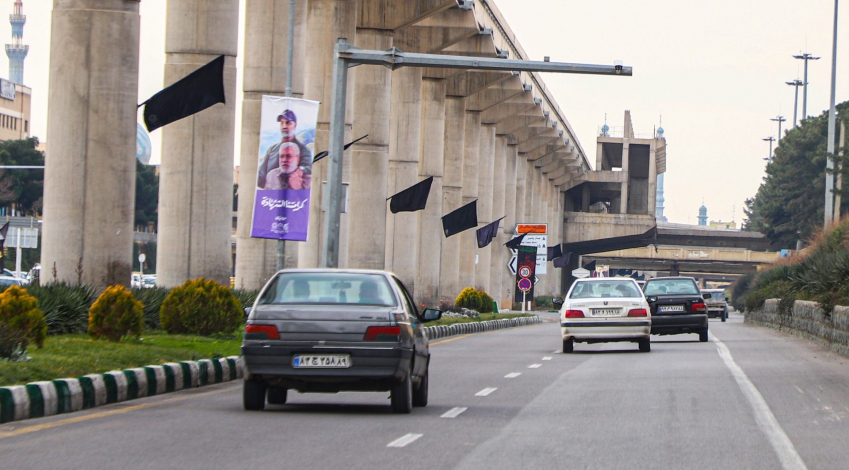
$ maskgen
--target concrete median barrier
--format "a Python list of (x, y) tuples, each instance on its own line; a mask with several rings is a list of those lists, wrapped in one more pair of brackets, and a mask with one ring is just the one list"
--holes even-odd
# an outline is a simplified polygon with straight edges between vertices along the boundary
[(424, 327), (424, 331), (429, 340), (434, 340), (457, 335), (479, 333), (540, 323), (542, 323), (541, 317), (535, 315), (528, 317), (519, 317), (511, 319), (492, 320), (479, 322), (457, 323), (450, 325), (444, 325)]

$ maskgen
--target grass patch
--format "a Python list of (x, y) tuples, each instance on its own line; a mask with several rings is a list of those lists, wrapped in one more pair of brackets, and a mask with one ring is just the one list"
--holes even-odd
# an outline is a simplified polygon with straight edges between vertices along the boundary
[(480, 318), (445, 317), (444, 317), (439, 320), (426, 323), (425, 326), (434, 326), (449, 325), (459, 323), (467, 323), (484, 321), (506, 319), (510, 319), (520, 317), (534, 316), (529, 314), (514, 313), (508, 314), (499, 314), (491, 313), (489, 314), (480, 314)]
[(61, 335), (48, 337), (43, 349), (29, 348), (28, 353), (32, 360), (21, 362), (9, 362), (0, 360), (0, 386), (9, 386), (44, 380), (50, 380), (145, 366), (181, 361), (206, 359), (238, 355), (241, 344), (241, 334), (212, 337), (204, 337), (185, 335), (169, 335), (162, 332), (145, 331), (139, 340), (128, 338), (118, 343), (92, 339), (86, 335)]

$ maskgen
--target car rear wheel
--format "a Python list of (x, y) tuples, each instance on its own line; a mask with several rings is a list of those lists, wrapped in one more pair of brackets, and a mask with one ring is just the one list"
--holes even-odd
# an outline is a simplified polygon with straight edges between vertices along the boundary
[(650, 352), (651, 350), (651, 344), (650, 339), (646, 338), (648, 339), (643, 339), (639, 340), (639, 351), (642, 352)]
[(428, 400), (428, 393), (429, 371), (426, 369), (425, 373), (421, 380), (419, 387), (413, 392), (412, 401), (412, 405), (415, 407), (423, 407), (427, 406)]
[(562, 351), (564, 353), (572, 353), (574, 349), (574, 339), (572, 338), (567, 339), (569, 340), (563, 340)]
[(699, 341), (702, 342), (707, 342), (708, 340), (708, 330), (706, 329), (700, 332), (699, 333)]
[(727, 310), (723, 310), (722, 314), (721, 315), (721, 320), (722, 322), (726, 322), (728, 315), (728, 314)]
[(394, 413), (410, 414), (412, 410), (412, 395), (413, 395), (411, 378), (409, 372), (402, 381), (394, 385), (391, 391), (391, 406)]
[(257, 380), (245, 380), (243, 388), (243, 405), (245, 410), (256, 411), (260, 411), (264, 409), (267, 389), (267, 384)]
[(285, 388), (269, 387), (267, 393), (267, 400), (268, 404), (277, 405), (282, 405), (286, 403), (287, 399), (287, 394), (288, 390)]

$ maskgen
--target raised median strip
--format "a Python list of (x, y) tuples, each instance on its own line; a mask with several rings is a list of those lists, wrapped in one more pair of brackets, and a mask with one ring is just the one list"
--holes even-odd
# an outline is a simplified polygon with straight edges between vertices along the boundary
[(243, 363), (238, 355), (224, 358), (173, 363), (88, 375), (82, 377), (36, 382), (18, 386), (0, 387), (0, 423), (74, 412), (114, 403), (234, 380), (243, 377)]
[(476, 333), (484, 332), (529, 325), (533, 324), (542, 323), (542, 319), (537, 315), (534, 316), (473, 322), (463, 323), (457, 323), (450, 325), (441, 325), (428, 327), (424, 327), (424, 332), (429, 340), (438, 339), (456, 335)]

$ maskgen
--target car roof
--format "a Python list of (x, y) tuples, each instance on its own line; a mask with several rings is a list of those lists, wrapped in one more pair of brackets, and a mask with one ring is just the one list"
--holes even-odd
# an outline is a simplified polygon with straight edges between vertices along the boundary
[(576, 279), (575, 283), (580, 282), (600, 282), (621, 281), (630, 281), (637, 282), (633, 278), (625, 277), (597, 277), (595, 278), (586, 278)]
[(647, 279), (647, 283), (648, 281), (663, 280), (684, 279), (693, 280), (695, 283), (695, 278), (686, 276), (669, 276), (665, 277), (657, 277), (649, 279)]
[(725, 289), (701, 289), (701, 291), (706, 292), (717, 292), (717, 293), (721, 292), (725, 292)]

